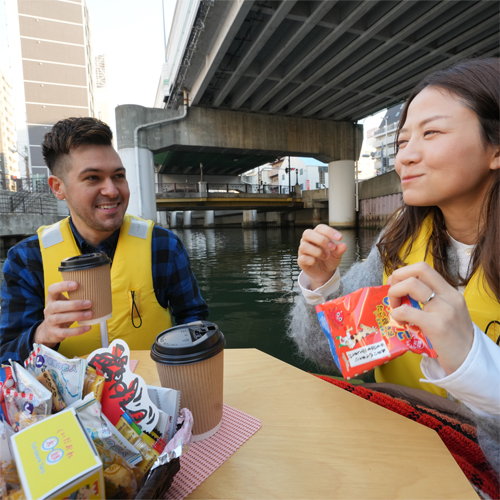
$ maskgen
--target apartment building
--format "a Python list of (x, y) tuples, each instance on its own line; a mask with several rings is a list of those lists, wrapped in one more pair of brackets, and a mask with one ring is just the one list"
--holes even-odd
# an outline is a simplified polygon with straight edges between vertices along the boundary
[(4, 75), (0, 70), (0, 189), (4, 189), (15, 190), (15, 179), (19, 176), (18, 165), (18, 157), (16, 139), (16, 132), (12, 89)]
[(396, 149), (395, 146), (395, 135), (400, 116), (405, 104), (404, 102), (387, 110), (386, 113), (374, 134), (375, 140), (374, 146), (375, 148), (374, 156), (375, 160), (375, 168), (380, 174), (394, 169)]
[(12, 64), (12, 86), (15, 90), (16, 119), (18, 138), (18, 148), (28, 147), (31, 172), (21, 170), (22, 175), (40, 180), (48, 176), (48, 170), (44, 163), (40, 146), (44, 135), (59, 119), (75, 116), (95, 116), (94, 103), (94, 80), (87, 9), (84, 0), (6, 0), (9, 31), (9, 47)]

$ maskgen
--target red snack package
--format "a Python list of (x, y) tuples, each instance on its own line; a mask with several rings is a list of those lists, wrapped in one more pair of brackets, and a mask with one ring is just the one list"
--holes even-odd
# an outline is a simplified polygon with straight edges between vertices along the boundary
[[(319, 322), (329, 342), (332, 354), (337, 365), (346, 380), (357, 376), (385, 363), (409, 351), (434, 358), (438, 357), (428, 339), (417, 326), (408, 324), (401, 326), (391, 319), (388, 292), (390, 285), (383, 286), (362, 288), (352, 293), (334, 300), (316, 306)], [(402, 302), (417, 308), (421, 308), (418, 302), (407, 296)]]

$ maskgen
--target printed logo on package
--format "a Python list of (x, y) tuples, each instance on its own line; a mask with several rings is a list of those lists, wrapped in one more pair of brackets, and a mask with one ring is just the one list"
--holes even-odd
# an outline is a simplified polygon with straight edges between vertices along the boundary
[(105, 377), (105, 382), (101, 402), (103, 412), (115, 426), (123, 413), (128, 412), (134, 421), (139, 424), (142, 430), (148, 432), (154, 430), (159, 418), (158, 407), (150, 400), (145, 381), (138, 375), (133, 373), (129, 368), (130, 350), (127, 344), (122, 340), (116, 339), (106, 348), (100, 348), (92, 352), (87, 359), (87, 363), (92, 366)]

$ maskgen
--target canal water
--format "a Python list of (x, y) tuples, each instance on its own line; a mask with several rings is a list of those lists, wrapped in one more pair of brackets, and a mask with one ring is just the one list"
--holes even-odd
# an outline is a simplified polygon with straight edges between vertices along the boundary
[[(293, 343), (286, 337), (285, 317), (297, 295), (297, 280), (300, 270), (296, 262), (298, 248), (304, 228), (277, 228), (261, 229), (215, 228), (173, 229), (186, 246), (202, 295), (209, 305), (210, 313), (209, 320), (217, 324), (226, 337), (228, 348), (255, 348), (304, 370), (316, 372), (317, 367), (301, 358), (295, 351)], [(349, 245), (340, 268), (345, 271), (354, 262), (365, 258), (380, 231), (371, 229), (343, 230), (343, 241)], [(7, 250), (0, 257), (0, 270), (3, 265)], [(0, 282), (4, 279), (0, 273)]]
[[(256, 348), (306, 371), (317, 371), (317, 367), (303, 360), (295, 351), (293, 343), (286, 337), (285, 317), (297, 295), (297, 280), (300, 270), (296, 262), (298, 246), (304, 228), (243, 229), (239, 228), (194, 229), (174, 229), (186, 247), (203, 296), (209, 305), (211, 321), (217, 324), (226, 337), (227, 348)], [(340, 269), (345, 271), (353, 262), (366, 258), (379, 230), (343, 230), (343, 241), (349, 245)]]

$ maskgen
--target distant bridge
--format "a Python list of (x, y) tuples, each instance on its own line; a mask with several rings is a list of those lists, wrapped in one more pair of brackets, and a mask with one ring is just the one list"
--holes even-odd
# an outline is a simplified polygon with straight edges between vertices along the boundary
[(163, 183), (156, 186), (156, 204), (159, 211), (165, 210), (170, 211), (199, 210), (225, 210), (229, 209), (271, 211), (282, 211), (302, 209), (304, 205), (300, 195), (296, 195), (294, 191), (288, 193), (288, 187), (268, 185), (259, 186), (246, 184), (222, 184), (208, 183), (201, 193), (197, 183)]

